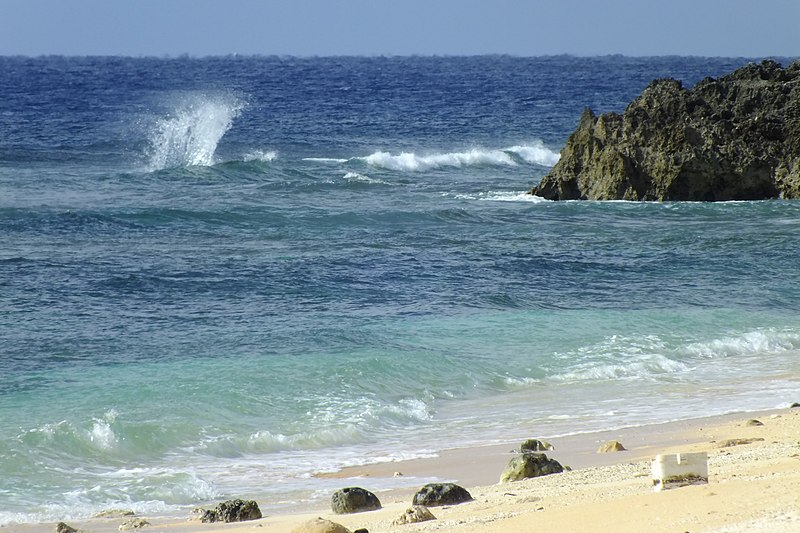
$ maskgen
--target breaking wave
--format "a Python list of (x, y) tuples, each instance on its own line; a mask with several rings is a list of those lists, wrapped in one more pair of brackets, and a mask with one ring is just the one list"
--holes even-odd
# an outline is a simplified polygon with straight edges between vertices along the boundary
[(455, 194), (454, 198), (462, 200), (494, 201), (499, 202), (523, 202), (538, 203), (549, 202), (551, 201), (531, 194), (527, 191), (490, 191), (471, 194)]
[(148, 139), (148, 170), (152, 171), (170, 168), (192, 166), (209, 166), (215, 164), (215, 153), (219, 142), (232, 125), (234, 120), (241, 112), (245, 105), (243, 101), (228, 95), (211, 96), (202, 94), (194, 94), (182, 97), (167, 115), (156, 120)]
[(375, 152), (365, 157), (357, 158), (375, 167), (398, 171), (424, 171), (449, 167), (494, 166), (503, 166), (512, 167), (524, 163), (546, 166), (553, 166), (558, 160), (559, 154), (546, 147), (540, 140), (530, 145), (520, 145), (502, 149), (482, 149), (476, 148), (462, 152), (437, 153), (426, 155), (421, 155), (411, 152), (402, 152), (398, 154), (382, 151)]

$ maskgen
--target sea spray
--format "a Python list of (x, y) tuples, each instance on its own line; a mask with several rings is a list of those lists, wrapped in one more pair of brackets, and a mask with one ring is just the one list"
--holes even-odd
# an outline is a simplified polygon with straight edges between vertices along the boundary
[(167, 115), (156, 120), (148, 138), (148, 170), (153, 171), (169, 168), (192, 166), (209, 166), (215, 163), (215, 154), (218, 144), (227, 131), (232, 127), (234, 119), (240, 114), (245, 105), (243, 101), (230, 95), (210, 95), (193, 93), (180, 97), (174, 107)]

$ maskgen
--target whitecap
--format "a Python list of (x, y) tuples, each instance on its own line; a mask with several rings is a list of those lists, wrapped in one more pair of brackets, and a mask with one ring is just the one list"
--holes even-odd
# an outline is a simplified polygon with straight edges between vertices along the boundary
[(422, 156), (411, 152), (403, 152), (397, 155), (381, 151), (359, 159), (364, 161), (369, 165), (390, 170), (401, 171), (422, 171), (447, 167), (460, 167), (481, 165), (492, 166), (517, 166), (517, 164), (509, 154), (501, 150), (491, 150), (473, 149), (465, 152), (456, 152), (436, 154)]
[(335, 158), (317, 157), (307, 157), (302, 159), (302, 161), (325, 163), (339, 164), (348, 162), (348, 159)]
[(344, 175), (343, 180), (353, 183), (380, 184), (388, 185), (388, 183), (382, 180), (378, 179), (371, 178), (368, 176), (359, 173), (353, 172), (349, 172)]
[(685, 347), (685, 351), (691, 355), (706, 358), (727, 357), (739, 355), (747, 355), (777, 353), (800, 349), (800, 334), (792, 331), (779, 331), (772, 329), (764, 329), (747, 332), (737, 336), (732, 336), (715, 339), (709, 341), (692, 343)]
[(277, 158), (277, 152), (273, 151), (254, 150), (245, 154), (243, 157), (243, 161), (248, 162), (271, 162)]
[(456, 199), (467, 200), (487, 201), (510, 202), (521, 202), (538, 203), (549, 202), (551, 201), (531, 194), (527, 191), (489, 191), (472, 194), (458, 194), (454, 196)]
[(530, 145), (519, 145), (511, 147), (505, 149), (505, 151), (513, 153), (517, 155), (528, 163), (551, 167), (555, 165), (560, 158), (560, 153), (547, 148), (542, 141), (537, 141)]

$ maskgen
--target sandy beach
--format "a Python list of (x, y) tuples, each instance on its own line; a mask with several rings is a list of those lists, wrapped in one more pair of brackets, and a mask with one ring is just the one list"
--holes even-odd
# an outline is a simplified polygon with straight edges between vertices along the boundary
[[(458, 483), (469, 490), (475, 501), (458, 505), (430, 508), (436, 520), (400, 526), (391, 523), (409, 507), (415, 489), (376, 492), (384, 507), (380, 510), (348, 515), (334, 515), (328, 507), (301, 510), (238, 524), (203, 524), (194, 519), (143, 517), (151, 523), (143, 531), (187, 532), (291, 532), (306, 521), (319, 517), (340, 523), (352, 531), (365, 527), (370, 533), (387, 532), (446, 531), (516, 533), (521, 531), (708, 532), (800, 532), (800, 408), (746, 413), (551, 439), (554, 449), (547, 455), (572, 468), (569, 472), (498, 485), (499, 476), (517, 443), (451, 450), (435, 458), (353, 468), (331, 475), (341, 478), (341, 487), (358, 486), (369, 490), (373, 480), (402, 473), (411, 486), (416, 478), (437, 478)], [(657, 453), (708, 452), (709, 483), (653, 492), (650, 463)], [(68, 524), (87, 532), (115, 532), (127, 518), (114, 517), (72, 523)], [(1, 530), (11, 532), (55, 531), (55, 523), (31, 525), (7, 525)], [(627, 451), (599, 454), (596, 448), (610, 438), (622, 442)], [(746, 444), (725, 443), (732, 439), (756, 440)], [(752, 425), (753, 418), (764, 425)]]

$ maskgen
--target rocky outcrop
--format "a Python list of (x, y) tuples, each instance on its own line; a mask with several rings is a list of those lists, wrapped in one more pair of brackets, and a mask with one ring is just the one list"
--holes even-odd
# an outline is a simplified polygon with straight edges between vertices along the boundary
[(548, 458), (544, 453), (526, 452), (515, 456), (510, 459), (500, 478), (500, 483), (519, 481), (523, 479), (538, 477), (563, 472), (564, 468), (558, 461)]
[(800, 60), (785, 69), (775, 61), (767, 60), (757, 65), (752, 63), (718, 79), (706, 78), (689, 90), (675, 79), (659, 79), (651, 82), (639, 96), (630, 103), (622, 114), (608, 113), (598, 117), (589, 109), (585, 110), (576, 129), (569, 138), (556, 165), (530, 193), (552, 200), (588, 199), (593, 200), (715, 201), (781, 198), (800, 198)]
[(451, 483), (431, 483), (422, 487), (413, 497), (413, 505), (424, 506), (428, 507), (450, 505), (473, 501), (471, 494), (461, 486)]
[(381, 509), (381, 503), (375, 494), (365, 489), (358, 487), (349, 487), (337, 491), (332, 495), (331, 502), (332, 511), (337, 514), (349, 514)]

